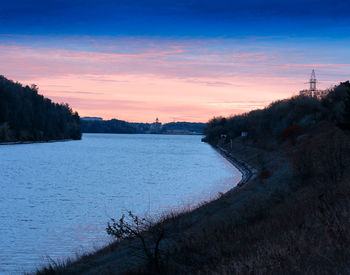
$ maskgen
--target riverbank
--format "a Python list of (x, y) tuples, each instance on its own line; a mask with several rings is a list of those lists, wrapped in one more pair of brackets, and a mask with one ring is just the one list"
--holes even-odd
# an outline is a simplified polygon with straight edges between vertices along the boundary
[(72, 139), (63, 139), (61, 140), (57, 140), (41, 141), (21, 141), (5, 142), (0, 142), (0, 146), (3, 145), (13, 145), (28, 144), (45, 143), (63, 142), (72, 141), (74, 140)]
[(253, 167), (247, 163), (243, 161), (239, 160), (228, 150), (220, 146), (216, 146), (218, 147), (214, 147), (217, 151), (233, 165), (239, 170), (242, 176), (242, 178), (238, 184), (236, 186), (240, 187), (249, 182), (252, 178), (256, 176), (258, 171)]
[[(166, 236), (162, 242), (162, 258), (169, 253), (173, 253), (174, 249), (178, 249), (178, 245), (182, 243), (200, 232), (211, 229), (217, 224), (226, 223), (229, 219), (241, 220), (243, 216), (253, 215), (254, 209), (247, 211), (252, 201), (256, 201), (258, 197), (261, 200), (268, 198), (271, 192), (276, 189), (276, 184), (261, 185), (261, 181), (258, 177), (258, 167), (259, 159), (264, 161), (272, 169), (283, 162), (272, 160), (276, 156), (253, 147), (245, 146), (238, 141), (234, 148), (228, 152), (228, 148), (219, 148), (220, 153), (224, 156), (240, 170), (242, 174), (242, 179), (238, 188), (234, 188), (227, 193), (221, 195), (218, 199), (206, 203), (194, 210), (186, 209), (177, 213), (168, 213), (166, 217), (161, 218), (162, 222), (166, 229)], [(137, 270), (147, 264), (138, 240), (129, 240), (121, 242), (116, 242), (94, 253), (80, 257), (78, 260), (44, 270), (37, 274), (50, 274), (50, 270), (54, 270), (57, 274), (117, 274), (131, 270)], [(109, 270), (114, 270), (109, 273)]]

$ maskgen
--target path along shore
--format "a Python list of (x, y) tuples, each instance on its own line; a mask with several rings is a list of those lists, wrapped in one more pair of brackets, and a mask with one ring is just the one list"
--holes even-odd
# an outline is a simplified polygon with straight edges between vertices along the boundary
[(219, 147), (213, 147), (225, 158), (234, 166), (239, 170), (242, 175), (242, 179), (240, 181), (237, 185), (239, 187), (243, 186), (245, 184), (251, 180), (252, 178), (256, 176), (257, 172), (257, 170), (253, 167), (247, 163), (241, 160), (239, 160), (231, 153), (226, 149), (222, 147), (218, 146)]

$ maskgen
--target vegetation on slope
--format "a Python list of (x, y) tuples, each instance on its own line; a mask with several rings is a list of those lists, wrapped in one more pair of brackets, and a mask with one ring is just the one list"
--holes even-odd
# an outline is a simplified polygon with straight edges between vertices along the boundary
[(205, 131), (208, 142), (212, 144), (217, 144), (220, 140), (222, 135), (226, 135), (226, 142), (241, 135), (241, 132), (248, 132), (247, 138), (257, 146), (267, 149), (277, 148), (285, 139), (293, 139), (307, 131), (322, 121), (327, 121), (344, 130), (350, 130), (350, 83), (347, 81), (331, 89), (326, 97), (319, 99), (315, 97), (301, 96), (296, 96), (290, 99), (286, 99), (271, 103), (268, 107), (260, 110), (255, 110), (248, 113), (227, 118), (214, 118), (209, 122)]
[[(226, 219), (220, 223), (208, 222), (206, 227), (189, 238), (184, 239), (167, 260), (165, 271), (169, 274), (183, 273), (195, 274), (199, 273), (210, 274), (348, 274), (350, 269), (349, 257), (350, 253), (350, 197), (349, 138), (340, 130), (330, 126), (320, 125), (306, 139), (295, 144), (285, 142), (280, 152), (272, 151), (251, 155), (259, 172), (256, 178), (230, 198), (229, 196), (222, 198), (228, 205), (220, 210), (226, 213)], [(248, 154), (252, 151), (251, 145), (239, 138), (234, 141), (232, 155), (243, 158), (236, 152)], [(232, 208), (233, 200), (241, 200), (251, 192), (250, 197), (242, 207)], [(285, 157), (279, 160), (281, 164), (269, 158), (276, 158), (276, 153)], [(222, 145), (229, 151), (230, 145)], [(250, 158), (243, 157), (247, 162)], [(309, 143), (305, 148), (304, 142)], [(304, 173), (306, 167), (307, 177)], [(246, 147), (243, 151), (240, 147)]]
[(33, 85), (31, 87), (22, 85), (7, 79), (3, 76), (0, 76), (0, 142), (23, 141), (44, 141), (64, 139), (81, 139), (81, 134), (80, 119), (78, 113), (73, 111), (67, 104), (57, 104), (39, 94), (37, 86)]

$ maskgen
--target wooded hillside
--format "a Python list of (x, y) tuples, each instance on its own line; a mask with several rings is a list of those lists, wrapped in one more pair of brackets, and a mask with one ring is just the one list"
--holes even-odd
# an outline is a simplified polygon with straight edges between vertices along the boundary
[(266, 108), (227, 118), (220, 117), (214, 118), (209, 122), (205, 131), (207, 141), (213, 144), (217, 144), (224, 135), (226, 140), (221, 140), (221, 142), (226, 142), (239, 136), (244, 132), (248, 133), (246, 139), (253, 143), (266, 149), (273, 149), (286, 140), (294, 141), (299, 136), (306, 134), (320, 123), (325, 122), (329, 123), (343, 130), (350, 130), (350, 82), (346, 81), (329, 90), (328, 95), (323, 98), (319, 98), (306, 96), (296, 96), (289, 99), (281, 100), (272, 103)]
[(28, 86), (24, 86), (19, 83), (9, 80), (3, 76), (0, 76), (0, 142), (21, 141), (44, 141), (64, 139), (81, 139), (81, 134), (80, 119), (78, 113), (73, 111), (67, 104), (61, 104), (53, 103), (50, 99), (38, 94), (38, 89), (36, 85)]

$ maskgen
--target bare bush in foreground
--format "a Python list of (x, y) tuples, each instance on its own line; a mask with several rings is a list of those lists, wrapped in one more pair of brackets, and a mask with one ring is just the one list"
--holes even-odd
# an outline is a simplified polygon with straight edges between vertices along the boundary
[(148, 220), (144, 218), (141, 218), (135, 215), (129, 210), (127, 216), (123, 214), (119, 220), (111, 219), (106, 228), (107, 234), (111, 235), (115, 237), (119, 240), (134, 239), (139, 239), (142, 245), (142, 249), (146, 257), (148, 264), (148, 268), (150, 272), (155, 272), (159, 273), (160, 269), (160, 243), (164, 237), (165, 233), (164, 227), (161, 222), (153, 222), (152, 220)]

